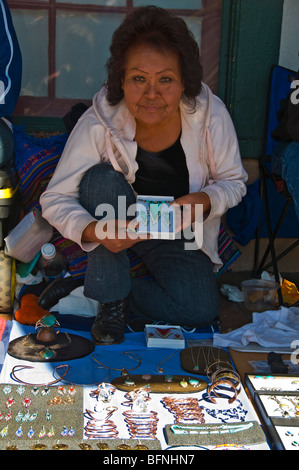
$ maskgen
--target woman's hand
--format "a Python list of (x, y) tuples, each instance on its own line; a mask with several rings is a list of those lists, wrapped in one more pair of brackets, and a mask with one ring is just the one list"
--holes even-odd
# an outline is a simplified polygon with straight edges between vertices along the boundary
[(206, 193), (202, 192), (193, 192), (180, 197), (174, 200), (171, 204), (175, 206), (176, 212), (175, 211), (176, 217), (177, 231), (182, 230), (191, 225), (194, 221), (198, 219), (202, 216), (203, 221), (209, 214), (211, 207), (210, 198)]
[(117, 253), (131, 247), (137, 242), (152, 238), (148, 235), (142, 234), (139, 235), (136, 231), (138, 224), (135, 219), (133, 220), (107, 220), (91, 222), (85, 229), (82, 234), (82, 240), (89, 242), (98, 242), (110, 251), (116, 253)]

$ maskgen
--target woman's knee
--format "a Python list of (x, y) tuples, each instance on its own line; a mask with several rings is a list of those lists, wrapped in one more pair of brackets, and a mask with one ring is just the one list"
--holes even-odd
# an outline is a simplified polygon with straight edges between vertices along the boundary
[(79, 192), (80, 196), (90, 192), (101, 192), (102, 188), (105, 187), (105, 189), (113, 188), (115, 183), (119, 184), (123, 184), (125, 179), (123, 174), (115, 171), (111, 164), (104, 163), (100, 163), (93, 166), (87, 170), (84, 174), (80, 183)]
[(80, 202), (84, 208), (94, 215), (98, 212), (99, 206), (104, 204), (110, 206), (116, 210), (121, 203), (127, 209), (128, 205), (133, 204), (135, 201), (134, 192), (122, 173), (115, 171), (111, 164), (97, 164), (89, 169), (83, 176), (80, 184), (79, 193), (79, 198)]

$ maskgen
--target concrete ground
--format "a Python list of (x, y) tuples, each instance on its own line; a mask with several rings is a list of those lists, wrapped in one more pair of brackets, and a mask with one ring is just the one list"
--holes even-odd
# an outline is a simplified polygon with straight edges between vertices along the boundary
[[(243, 302), (239, 303), (235, 302), (229, 300), (220, 293), (219, 292), (220, 302), (220, 309), (219, 316), (221, 324), (221, 331), (224, 333), (241, 327), (245, 324), (252, 322), (252, 314), (245, 307)], [(222, 274), (217, 281), (219, 288), (224, 284), (232, 285), (241, 288), (241, 281), (252, 278), (251, 273), (246, 271), (236, 272), (229, 272), (229, 271)], [(294, 283), (299, 290), (299, 272), (294, 273), (281, 273), (281, 276), (289, 281)]]

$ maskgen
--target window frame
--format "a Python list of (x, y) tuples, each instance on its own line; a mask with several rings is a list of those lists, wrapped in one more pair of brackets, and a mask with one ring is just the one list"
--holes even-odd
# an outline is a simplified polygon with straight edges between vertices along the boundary
[[(126, 6), (112, 6), (85, 4), (80, 4), (64, 2), (57, 2), (57, 0), (6, 0), (11, 11), (19, 9), (34, 10), (48, 10), (48, 86), (48, 96), (42, 97), (20, 95), (14, 114), (21, 116), (32, 116), (61, 117), (65, 115), (75, 103), (82, 102), (90, 106), (91, 100), (87, 100), (78, 98), (74, 99), (65, 99), (56, 97), (55, 83), (56, 43), (56, 12), (60, 10), (78, 12), (106, 13), (127, 14), (134, 8), (134, 0), (126, 0)], [(197, 10), (191, 9), (168, 9), (173, 13), (184, 17), (193, 16), (202, 17), (201, 40), (201, 59), (203, 67), (203, 81), (209, 85), (213, 92), (217, 93), (218, 83), (218, 75), (220, 55), (221, 22), (222, 10), (222, 0), (202, 0), (202, 8)]]

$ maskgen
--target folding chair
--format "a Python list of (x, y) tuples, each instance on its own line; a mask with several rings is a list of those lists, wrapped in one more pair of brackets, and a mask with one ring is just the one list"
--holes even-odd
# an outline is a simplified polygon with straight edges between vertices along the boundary
[[(279, 121), (277, 116), (282, 100), (288, 97), (289, 93), (292, 91), (291, 86), (292, 80), (295, 78), (296, 72), (280, 66), (275, 65), (271, 67), (265, 131), (264, 146), (263, 154), (259, 161), (261, 185), (260, 189), (262, 202), (265, 210), (265, 216), (267, 225), (268, 239), (268, 245), (258, 265), (259, 256), (260, 240), (261, 236), (260, 232), (261, 220), (257, 231), (255, 245), (255, 254), (253, 275), (259, 279), (263, 270), (267, 270), (272, 265), (276, 282), (279, 282), (278, 261), (281, 259), (298, 245), (299, 238), (277, 256), (274, 243), (279, 231), (282, 226), (288, 211), (292, 203), (292, 198), (288, 191), (284, 181), (278, 182), (272, 173), (271, 168), (271, 156), (278, 143), (271, 135), (272, 131), (277, 128)], [(272, 218), (269, 203), (269, 197), (267, 185), (267, 179), (271, 179), (276, 189), (285, 200), (282, 211), (274, 228), (272, 228)], [(279, 304), (282, 305), (283, 301), (280, 289), (278, 289)], [(271, 261), (265, 264), (270, 252)]]

